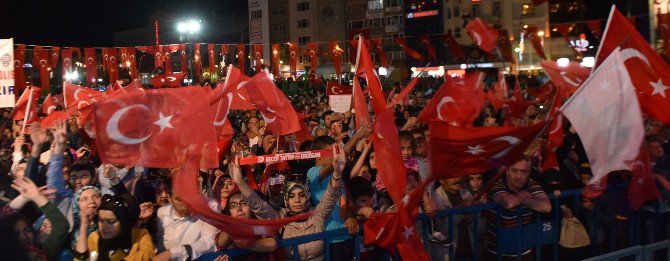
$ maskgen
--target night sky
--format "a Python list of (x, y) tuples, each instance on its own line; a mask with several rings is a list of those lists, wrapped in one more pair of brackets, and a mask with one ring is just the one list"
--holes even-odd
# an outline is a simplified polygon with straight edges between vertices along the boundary
[(94, 0), (84, 1), (80, 0), (58, 1), (13, 1), (3, 1), (0, 5), (0, 38), (15, 37), (15, 43), (45, 45), (92, 47), (107, 47), (113, 45), (113, 33), (145, 26), (149, 24), (148, 18), (151, 13), (157, 10), (161, 10), (181, 16), (206, 19), (214, 15), (220, 16), (228, 14), (243, 14), (247, 12), (247, 0), (190, 0), (186, 1), (170, 0), (133, 1), (121, 0), (114, 1)]
[[(113, 33), (145, 26), (149, 24), (148, 17), (153, 11), (162, 10), (186, 17), (199, 17), (206, 19), (212, 15), (243, 14), (247, 12), (247, 0), (190, 0), (186, 1), (172, 0), (132, 1), (125, 0), (109, 1), (100, 0), (86, 1), (81, 0), (59, 1), (13, 1), (4, 1), (0, 6), (0, 38), (15, 37), (15, 43), (45, 45), (91, 47), (104, 47), (113, 45)], [(607, 17), (611, 4), (615, 3), (626, 13), (627, 3), (632, 3), (630, 9), (633, 16), (645, 11), (646, 4), (639, 4), (642, 0), (584, 0), (587, 10), (585, 19), (602, 19)]]

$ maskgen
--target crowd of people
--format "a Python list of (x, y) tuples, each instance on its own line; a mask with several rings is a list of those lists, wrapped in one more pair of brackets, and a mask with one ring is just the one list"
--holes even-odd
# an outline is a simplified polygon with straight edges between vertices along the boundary
[[(180, 195), (174, 192), (171, 177), (173, 170), (148, 168), (140, 166), (116, 166), (99, 162), (93, 139), (77, 127), (75, 118), (58, 122), (50, 130), (33, 123), (21, 133), (22, 122), (10, 120), (10, 110), (3, 111), (0, 121), (3, 127), (0, 140), (0, 238), (3, 260), (194, 260), (207, 253), (236, 248), (251, 249), (245, 260), (291, 259), (296, 254), (303, 260), (323, 260), (328, 248), (331, 260), (352, 260), (359, 248), (362, 260), (381, 260), (384, 251), (372, 244), (356, 248), (353, 235), (361, 232), (361, 224), (374, 213), (396, 212), (399, 202), (393, 202), (377, 172), (378, 166), (385, 163), (385, 159), (377, 158), (369, 136), (373, 128), (368, 123), (357, 130), (353, 112), (338, 113), (330, 110), (324, 88), (297, 89), (287, 90), (294, 108), (303, 115), (311, 139), (297, 145), (287, 136), (278, 137), (266, 131), (264, 119), (256, 110), (234, 111), (228, 115), (236, 131), (217, 169), (200, 169), (199, 183), (211, 209), (234, 218), (247, 219), (273, 219), (297, 216), (313, 210), (308, 218), (285, 225), (276, 236), (256, 238), (253, 242), (241, 242), (193, 214)], [(553, 210), (548, 195), (560, 195), (562, 191), (583, 188), (592, 176), (586, 155), (577, 134), (565, 121), (564, 144), (555, 151), (560, 169), (539, 169), (544, 144), (541, 138), (528, 149), (523, 157), (506, 168), (504, 175), (496, 179), (497, 170), (428, 183), (419, 211), (428, 216), (428, 252), (434, 260), (468, 260), (474, 256), (494, 261), (501, 240), (496, 227), (515, 227), (519, 216), (523, 225), (535, 222), (535, 212), (548, 213)], [(440, 78), (424, 78), (406, 100), (395, 106), (395, 122), (399, 132), (401, 154), (407, 172), (407, 188), (408, 194), (431, 174), (431, 157), (429, 147), (431, 136), (426, 125), (417, 120), (417, 116), (442, 83)], [(646, 218), (644, 234), (647, 242), (656, 241), (654, 230), (661, 231), (661, 238), (670, 238), (670, 159), (665, 152), (670, 148), (668, 127), (648, 119), (646, 134), (656, 184), (663, 193), (661, 199), (644, 205), (643, 211), (660, 217), (661, 223)], [(582, 197), (580, 203), (562, 202), (561, 211), (564, 219), (580, 221), (589, 232), (596, 226), (602, 227), (591, 243), (604, 245), (616, 223), (630, 219), (632, 211), (623, 192), (609, 190), (596, 199)], [(503, 109), (496, 111), (488, 102), (473, 126), (502, 126), (506, 120), (520, 127), (547, 118), (549, 104), (532, 104), (518, 119), (510, 119)], [(309, 150), (333, 150), (333, 156), (267, 164), (239, 165), (238, 160), (243, 157)], [(350, 235), (328, 239), (326, 248), (323, 241), (315, 241), (297, 246), (298, 254), (292, 248), (278, 249), (279, 240), (346, 227)], [(436, 214), (442, 210), (491, 203), (496, 202), (500, 207), (481, 213), (477, 231), (473, 231), (473, 214), (456, 215), (453, 222)], [(610, 185), (625, 183), (630, 177), (630, 172), (610, 173)], [(399, 84), (385, 86), (393, 93), (399, 93)], [(532, 249), (521, 253), (525, 261), (533, 256)], [(562, 254), (579, 255), (584, 253), (573, 253), (565, 245)], [(231, 260), (236, 258), (220, 255), (216, 260)], [(249, 185), (251, 177), (260, 185), (256, 188)], [(479, 251), (472, 250), (475, 241), (480, 243)], [(529, 77), (527, 81), (531, 86), (538, 79)], [(455, 248), (455, 257), (448, 254), (451, 247)]]

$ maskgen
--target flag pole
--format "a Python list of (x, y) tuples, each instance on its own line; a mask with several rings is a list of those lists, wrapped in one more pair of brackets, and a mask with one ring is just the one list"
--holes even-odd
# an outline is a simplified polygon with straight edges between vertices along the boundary
[(23, 125), (22, 123), (21, 133), (24, 133), (25, 128), (27, 124), (28, 119), (29, 121), (31, 110), (30, 112), (33, 93), (32, 87), (30, 87), (29, 90), (30, 91), (27, 104), (26, 103), (27, 108), (26, 109), (26, 113), (24, 114)]

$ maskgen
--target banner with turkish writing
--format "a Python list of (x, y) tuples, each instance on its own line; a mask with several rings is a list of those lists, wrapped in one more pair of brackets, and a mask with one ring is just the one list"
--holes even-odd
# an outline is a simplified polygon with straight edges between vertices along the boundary
[(239, 165), (246, 165), (262, 163), (267, 164), (278, 162), (291, 161), (295, 160), (308, 159), (319, 158), (324, 157), (328, 157), (332, 156), (332, 150), (329, 149), (325, 150), (317, 150), (288, 153), (273, 154), (257, 156), (253, 156), (239, 159)]
[(13, 47), (13, 39), (0, 39), (0, 108), (14, 107), (15, 103), (15, 96), (14, 94), (15, 86), (17, 86), (16, 81), (23, 81), (23, 78), (17, 79), (9, 76), (13, 75), (16, 76), (15, 71), (24, 70), (22, 66), (16, 70), (14, 57), (15, 53)]
[(351, 109), (352, 97), (352, 87), (347, 85), (339, 84), (334, 82), (328, 81), (327, 84), (327, 94), (329, 98), (329, 105), (332, 111), (339, 112), (343, 113)]

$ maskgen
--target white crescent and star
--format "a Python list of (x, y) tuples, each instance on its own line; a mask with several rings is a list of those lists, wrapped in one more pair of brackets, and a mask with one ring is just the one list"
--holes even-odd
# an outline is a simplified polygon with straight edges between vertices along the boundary
[(562, 117), (560, 113), (559, 115), (553, 120), (557, 122), (556, 126), (549, 132), (549, 134), (553, 134), (559, 131), (562, 127)]
[[(232, 105), (233, 94), (229, 92), (226, 96), (228, 103), (228, 105), (226, 109), (226, 112), (220, 121), (216, 121), (216, 117), (215, 119), (214, 123), (213, 121), (214, 126), (220, 126), (224, 125), (227, 117), (227, 115), (231, 105)], [(222, 105), (222, 101), (220, 101), (217, 108), (217, 114), (219, 113)]]
[(174, 115), (167, 116), (167, 118), (162, 112), (160, 113), (159, 114), (159, 120), (158, 120), (153, 123), (157, 125), (161, 128), (160, 129), (159, 133), (160, 133), (166, 128), (173, 128), (172, 123), (171, 125), (170, 121)]
[(265, 122), (269, 124), (273, 123), (276, 119), (276, 115), (274, 115), (275, 111), (270, 107), (269, 106), (265, 109), (268, 111), (272, 113), (273, 113), (274, 116), (272, 118), (268, 118), (263, 112), (264, 111), (260, 111), (260, 113)]
[(473, 31), (472, 32), (472, 36), (474, 39), (477, 45), (481, 45), (482, 43), (482, 39), (481, 37), (477, 32)]
[(569, 77), (565, 77), (569, 74), (566, 73), (568, 72), (562, 71), (558, 74), (560, 74), (564, 81), (576, 87), (580, 86), (582, 81), (580, 78), (578, 78), (576, 79), (580, 82), (579, 83), (574, 81)]
[(122, 117), (129, 111), (133, 109), (137, 109), (150, 110), (147, 106), (139, 104), (135, 104), (133, 105), (127, 106), (115, 112), (112, 116), (108, 122), (106, 126), (106, 132), (109, 138), (119, 143), (129, 145), (133, 145), (138, 144), (143, 142), (151, 136), (151, 134), (141, 138), (134, 138), (128, 137), (120, 133), (119, 126), (119, 122)]
[(621, 58), (625, 61), (624, 62), (631, 58), (638, 58), (645, 62), (651, 69), (651, 65), (649, 61), (646, 56), (641, 53), (641, 52), (634, 48), (627, 48), (620, 51)]
[(414, 227), (412, 226), (409, 227), (405, 226), (403, 231), (402, 233), (406, 240), (411, 236), (414, 235)]
[(443, 121), (446, 121), (441, 114), (441, 109), (444, 104), (451, 102), (451, 103), (455, 103), (455, 101), (452, 97), (448, 96), (446, 96), (441, 99), (436, 108), (437, 112), (438, 118)]
[(500, 137), (490, 141), (490, 142), (497, 141), (505, 141), (509, 143), (510, 147), (502, 151), (491, 157), (491, 158), (498, 159), (503, 157), (507, 155), (514, 147), (516, 145), (521, 142), (521, 140), (515, 137), (511, 136), (504, 136)]
[(343, 93), (340, 89), (339, 87), (335, 86), (334, 85), (331, 89), (331, 92), (335, 94), (341, 94)]
[(670, 89), (670, 87), (667, 86), (663, 84), (662, 79), (660, 79), (656, 82), (650, 82), (650, 83), (653, 88), (652, 96), (653, 95), (659, 95), (663, 97), (664, 98), (666, 98), (666, 93), (665, 95), (666, 90)]
[(468, 148), (469, 149), (464, 152), (469, 153), (472, 155), (478, 155), (485, 152), (485, 151), (481, 145), (476, 145), (478, 146), (467, 146)]

